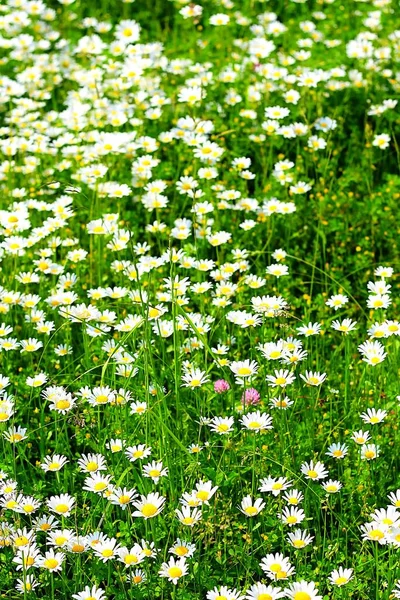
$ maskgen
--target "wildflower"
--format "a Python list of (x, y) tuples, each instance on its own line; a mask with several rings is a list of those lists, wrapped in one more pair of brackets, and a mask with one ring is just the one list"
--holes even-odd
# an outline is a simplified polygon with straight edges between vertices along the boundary
[(253, 503), (252, 497), (248, 495), (241, 501), (241, 505), (242, 506), (238, 507), (240, 511), (248, 517), (252, 517), (258, 515), (262, 510), (265, 506), (265, 502), (263, 502), (261, 498), (257, 498)]
[(230, 368), (233, 373), (239, 378), (245, 378), (250, 377), (256, 374), (258, 370), (258, 364), (254, 361), (247, 360), (243, 361), (234, 361), (230, 364)]
[(304, 520), (305, 514), (303, 510), (295, 507), (284, 507), (281, 514), (278, 515), (278, 518), (285, 524), (291, 527), (300, 523)]
[(266, 378), (270, 387), (285, 387), (291, 384), (295, 379), (295, 375), (287, 370), (280, 369), (274, 371), (274, 375), (267, 375)]
[(350, 332), (355, 330), (356, 328), (357, 322), (350, 319), (343, 319), (342, 321), (334, 320), (331, 325), (332, 328), (345, 334), (346, 335)]
[(40, 558), (39, 562), (39, 566), (49, 571), (54, 572), (61, 571), (62, 569), (63, 563), (65, 559), (65, 554), (59, 552), (55, 553), (53, 549), (48, 550), (44, 556)]
[(273, 428), (272, 425), (272, 418), (267, 414), (256, 411), (252, 413), (248, 413), (241, 418), (241, 422), (244, 427), (248, 430), (258, 432), (262, 432)]
[(302, 464), (301, 468), (301, 472), (305, 475), (307, 479), (317, 480), (325, 478), (328, 476), (328, 472), (325, 468), (324, 464), (318, 461), (319, 462), (314, 463), (314, 461), (310, 461), (310, 463), (306, 463)]
[(85, 589), (81, 592), (72, 595), (73, 600), (106, 600), (105, 591), (95, 585), (90, 588), (89, 586), (85, 586)]
[(372, 425), (378, 424), (384, 421), (388, 413), (384, 410), (372, 408), (373, 409), (366, 409), (368, 410), (360, 415), (360, 416), (363, 421)]
[(112, 492), (109, 497), (109, 501), (113, 504), (118, 505), (124, 510), (125, 510), (128, 504), (132, 503), (137, 496), (136, 490), (133, 489), (129, 490), (125, 488), (113, 488)]
[(252, 585), (247, 591), (245, 596), (246, 600), (278, 600), (286, 596), (280, 587), (273, 587), (259, 582)]
[(373, 460), (379, 456), (380, 452), (380, 448), (378, 445), (372, 444), (364, 444), (361, 449), (361, 458), (362, 460), (366, 460), (368, 461)]
[(207, 481), (203, 482), (196, 483), (196, 488), (193, 493), (195, 497), (199, 500), (201, 504), (209, 504), (209, 501), (213, 495), (214, 495), (218, 488), (218, 486), (213, 486), (212, 481)]
[(106, 562), (114, 558), (117, 554), (119, 546), (115, 538), (107, 538), (99, 542), (93, 547), (95, 555), (103, 562)]
[(202, 516), (201, 511), (196, 508), (191, 509), (190, 506), (183, 506), (181, 510), (176, 508), (175, 512), (177, 517), (182, 524), (187, 526), (192, 527), (201, 520)]
[(289, 488), (292, 484), (292, 482), (287, 480), (287, 478), (283, 477), (279, 477), (278, 479), (271, 477), (260, 480), (261, 486), (258, 488), (260, 492), (271, 492), (273, 496), (279, 496), (281, 492), (282, 492)]
[(373, 138), (372, 145), (382, 150), (387, 148), (391, 139), (389, 135), (384, 133), (383, 134), (377, 135)]
[(181, 377), (183, 382), (182, 386), (187, 387), (194, 389), (195, 388), (200, 387), (209, 381), (209, 379), (205, 372), (198, 369), (191, 369)]
[(225, 600), (244, 600), (244, 597), (240, 593), (240, 592), (235, 589), (231, 589), (226, 586), (221, 586), (216, 588), (215, 586), (213, 590), (208, 591), (206, 596), (207, 600), (217, 600), (222, 598)]
[(211, 431), (218, 433), (221, 435), (225, 435), (232, 432), (233, 428), (234, 418), (230, 417), (222, 418), (224, 417), (214, 417), (211, 421), (209, 426), (210, 426)]
[(69, 516), (74, 506), (75, 502), (75, 498), (67, 494), (60, 494), (62, 495), (51, 496), (47, 501), (47, 505), (50, 510), (55, 513), (61, 515), (65, 517)]
[(348, 448), (345, 444), (335, 443), (333, 444), (332, 444), (328, 447), (328, 451), (326, 453), (327, 455), (337, 459), (342, 459), (346, 456), (348, 452)]
[(288, 558), (285, 558), (283, 554), (278, 553), (276, 554), (269, 554), (265, 557), (264, 557), (260, 563), (260, 566), (270, 580), (282, 580), (286, 579), (295, 573), (295, 568), (291, 564)]
[(304, 548), (308, 545), (314, 540), (314, 536), (309, 535), (306, 530), (297, 529), (292, 532), (288, 533), (287, 540), (290, 544), (290, 545), (296, 549), (300, 549)]
[(292, 600), (322, 600), (322, 596), (318, 594), (318, 590), (316, 587), (314, 582), (308, 582), (301, 580), (302, 581), (290, 584), (286, 590), (286, 596)]
[(145, 555), (141, 546), (136, 543), (130, 550), (125, 547), (119, 547), (116, 551), (116, 555), (118, 556), (118, 560), (123, 563), (127, 567), (129, 567), (140, 563), (145, 559)]
[(51, 471), (58, 471), (69, 461), (65, 456), (56, 454), (52, 456), (46, 456), (43, 463), (39, 466), (46, 472)]
[(158, 515), (163, 509), (166, 498), (161, 496), (157, 493), (151, 493), (146, 496), (141, 495), (140, 501), (134, 500), (133, 505), (138, 509), (131, 514), (135, 517), (142, 517), (145, 519), (152, 518)]
[(305, 374), (306, 375), (300, 374), (300, 376), (308, 385), (315, 386), (321, 385), (325, 380), (326, 378), (326, 373), (322, 373), (322, 374), (318, 372), (306, 371)]
[(331, 494), (339, 492), (342, 487), (342, 484), (338, 481), (330, 479), (329, 480), (323, 483), (322, 486), (325, 491), (329, 494)]
[(188, 558), (192, 557), (196, 549), (195, 544), (177, 538), (176, 542), (173, 545), (169, 550), (169, 553), (174, 554), (180, 557)]
[(389, 526), (384, 524), (380, 524), (375, 522), (370, 522), (360, 526), (362, 533), (362, 539), (365, 540), (377, 542), (381, 545), (387, 544), (389, 531), (390, 531)]
[(163, 466), (162, 462), (157, 462), (153, 461), (153, 462), (143, 466), (143, 473), (144, 477), (152, 478), (153, 482), (157, 484), (160, 478), (160, 477), (164, 477), (168, 475), (168, 468)]
[(257, 405), (259, 402), (261, 397), (259, 392), (254, 388), (247, 388), (244, 393), (243, 393), (241, 398), (241, 402), (248, 406), (251, 405)]

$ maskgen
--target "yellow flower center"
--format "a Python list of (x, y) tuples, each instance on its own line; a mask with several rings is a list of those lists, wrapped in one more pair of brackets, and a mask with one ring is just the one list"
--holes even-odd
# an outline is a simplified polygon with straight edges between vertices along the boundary
[(125, 564), (130, 564), (139, 562), (138, 561), (138, 559), (136, 555), (131, 555), (129, 554), (125, 556), (124, 559)]
[(273, 490), (278, 490), (282, 489), (283, 485), (282, 483), (277, 482), (273, 484), (272, 487)]
[(275, 573), (279, 573), (281, 570), (281, 565), (278, 563), (272, 563), (269, 568), (271, 572)]
[(168, 569), (168, 573), (171, 578), (178, 578), (182, 576), (182, 569), (176, 566)]
[(330, 484), (326, 486), (325, 489), (328, 492), (336, 492), (337, 490), (337, 486), (332, 484)]
[(253, 421), (249, 423), (248, 426), (249, 429), (259, 429), (261, 427), (261, 423), (257, 421)]
[(286, 378), (282, 377), (277, 377), (275, 381), (276, 384), (279, 385), (285, 385), (286, 382)]
[(246, 376), (251, 375), (252, 371), (249, 367), (239, 367), (237, 371), (237, 374), (241, 376)]
[(314, 470), (309, 470), (307, 473), (310, 478), (314, 478), (313, 479), (318, 477), (318, 473)]
[(56, 512), (63, 514), (67, 513), (69, 510), (69, 506), (66, 504), (60, 503), (62, 504), (58, 504), (55, 508)]
[(25, 513), (30, 513), (34, 511), (35, 509), (34, 505), (30, 504), (25, 504), (27, 505), (24, 505), (23, 509)]
[(277, 574), (276, 572), (276, 578), (277, 580), (281, 579), (285, 579), (287, 576), (287, 572), (285, 571), (280, 570)]
[(186, 555), (189, 551), (187, 547), (183, 546), (179, 546), (175, 548), (175, 553), (182, 557)]
[(296, 516), (289, 516), (286, 520), (287, 523), (290, 524), (295, 524), (298, 520)]
[(107, 485), (104, 481), (99, 481), (101, 482), (97, 482), (94, 486), (94, 490), (97, 491), (104, 491), (102, 490), (106, 489)]
[(257, 514), (258, 512), (257, 508), (253, 507), (255, 506), (250, 506), (246, 508), (245, 509), (245, 513), (249, 515), (249, 516), (253, 516)]
[(27, 545), (29, 542), (28, 538), (25, 536), (20, 536), (16, 538), (14, 542), (17, 547), (19, 547)]
[(375, 454), (374, 451), (370, 450), (369, 450), (365, 452), (365, 456), (367, 459), (371, 459), (374, 458)]
[(142, 508), (141, 513), (146, 517), (151, 517), (155, 515), (156, 514), (158, 509), (157, 508), (154, 504), (148, 503), (146, 503)]
[(130, 497), (129, 495), (124, 494), (120, 496), (119, 499), (120, 504), (125, 504), (129, 503), (131, 498)]
[(186, 525), (190, 525), (193, 524), (194, 520), (192, 517), (185, 517), (184, 519), (183, 517), (182, 523)]
[(55, 569), (58, 565), (59, 563), (57, 559), (53, 558), (49, 558), (44, 561), (44, 566), (49, 569)]
[(149, 471), (150, 478), (151, 477), (159, 477), (160, 475), (160, 470), (156, 469), (153, 469)]
[(271, 595), (262, 593), (263, 594), (258, 595), (257, 600), (273, 600)]
[(113, 554), (113, 550), (111, 549), (105, 549), (101, 551), (102, 556), (106, 558), (111, 557)]
[(92, 461), (90, 462), (88, 462), (86, 466), (86, 470), (90, 472), (93, 472), (98, 470), (98, 465), (96, 462)]
[(343, 577), (338, 577), (335, 581), (334, 583), (339, 586), (344, 584), (348, 582), (347, 578)]
[(95, 398), (97, 404), (104, 404), (108, 402), (108, 396), (104, 394), (101, 394), (97, 396), (96, 399)]
[(60, 400), (56, 402), (56, 408), (60, 410), (64, 410), (69, 408), (70, 406), (70, 402), (67, 400)]
[(136, 584), (140, 583), (142, 580), (142, 576), (138, 575), (133, 577), (133, 582)]
[(294, 547), (299, 549), (304, 547), (305, 546), (305, 542), (301, 539), (298, 539), (293, 541), (293, 545)]
[(2, 422), (7, 421), (10, 417), (9, 413), (4, 412), (0, 412), (0, 422)]
[(49, 464), (48, 467), (49, 470), (58, 470), (60, 467), (61, 466), (60, 463), (56, 462), (53, 462)]
[(77, 543), (75, 544), (73, 544), (71, 550), (75, 553), (80, 553), (84, 552), (85, 548), (85, 546), (81, 544)]
[(217, 428), (218, 431), (225, 432), (229, 430), (229, 425), (225, 423), (222, 423), (218, 425)]
[(380, 540), (384, 538), (384, 533), (381, 531), (376, 529), (370, 531), (369, 535), (372, 540)]
[(205, 490), (201, 490), (196, 493), (196, 498), (197, 498), (202, 501), (204, 501), (208, 500), (209, 496), (209, 492)]
[(293, 600), (311, 600), (311, 596), (306, 592), (300, 591), (298, 592), (296, 592), (293, 597)]

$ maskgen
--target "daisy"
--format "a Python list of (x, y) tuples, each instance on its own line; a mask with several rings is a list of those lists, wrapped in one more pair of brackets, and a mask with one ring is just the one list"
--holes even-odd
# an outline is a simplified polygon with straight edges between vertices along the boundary
[(157, 493), (151, 493), (146, 496), (141, 495), (140, 501), (137, 500), (133, 501), (133, 505), (138, 509), (132, 513), (132, 516), (137, 517), (142, 517), (147, 520), (148, 518), (152, 518), (158, 515), (163, 509), (166, 498), (160, 495), (156, 492)]
[(139, 459), (141, 460), (150, 456), (151, 454), (151, 447), (148, 447), (142, 444), (130, 447), (126, 447), (125, 454), (132, 463)]
[(175, 510), (177, 517), (182, 524), (187, 526), (192, 527), (198, 522), (202, 519), (202, 514), (200, 510), (196, 508), (191, 509), (190, 506), (183, 506), (181, 510), (179, 509)]
[(127, 505), (133, 503), (133, 502), (137, 496), (136, 490), (133, 489), (129, 490), (126, 488), (121, 488), (113, 488), (112, 492), (109, 497), (109, 501), (113, 504), (118, 505), (124, 510), (126, 509)]
[(259, 412), (258, 410), (252, 413), (248, 413), (241, 418), (241, 422), (246, 429), (252, 431), (257, 432), (261, 432), (272, 429), (272, 418), (268, 414)]
[(318, 590), (316, 587), (314, 582), (308, 582), (301, 580), (302, 581), (290, 584), (286, 590), (286, 596), (292, 600), (321, 600), (324, 598), (320, 595), (318, 595)]
[(83, 591), (72, 595), (73, 600), (106, 600), (105, 591), (95, 585), (91, 588), (87, 585)]
[(277, 496), (292, 485), (292, 482), (287, 480), (287, 478), (283, 477), (279, 477), (278, 479), (271, 477), (260, 480), (261, 486), (258, 488), (260, 492), (271, 492), (273, 496)]
[(129, 567), (141, 563), (145, 559), (145, 555), (141, 546), (136, 543), (130, 550), (125, 547), (121, 547), (116, 550), (116, 554), (121, 562), (127, 567)]
[(369, 541), (377, 542), (381, 545), (387, 544), (390, 529), (388, 525), (380, 524), (375, 522), (371, 522), (360, 526), (362, 533), (362, 539)]
[(366, 412), (361, 414), (360, 416), (363, 421), (372, 425), (378, 424), (384, 421), (388, 413), (384, 410), (372, 408), (373, 409), (367, 409), (367, 411)]
[(209, 425), (211, 431), (224, 435), (229, 433), (233, 431), (233, 427), (234, 419), (233, 417), (225, 417), (227, 418), (219, 417), (214, 417), (211, 421)]
[(313, 335), (317, 335), (321, 333), (321, 324), (317, 323), (313, 323), (309, 322), (307, 325), (303, 325), (299, 327), (297, 327), (297, 331), (302, 335), (306, 337), (312, 336)]
[(378, 445), (372, 444), (364, 444), (361, 449), (361, 458), (362, 460), (366, 460), (368, 461), (373, 460), (379, 456), (380, 452), (380, 448)]
[(308, 545), (314, 540), (314, 536), (309, 535), (306, 530), (297, 529), (287, 535), (287, 541), (296, 549), (300, 549), (304, 548)]
[(105, 537), (103, 541), (98, 541), (93, 547), (94, 552), (97, 557), (103, 562), (107, 562), (109, 560), (113, 559), (117, 554), (119, 547), (116, 538), (107, 538)]
[(38, 565), (41, 567), (51, 572), (56, 572), (62, 570), (63, 563), (65, 559), (65, 554), (58, 552), (55, 553), (53, 549), (48, 550), (44, 556), (39, 558)]
[(313, 386), (318, 386), (322, 384), (325, 380), (326, 378), (326, 373), (322, 373), (322, 374), (318, 372), (306, 371), (305, 374), (306, 375), (300, 374), (300, 377), (304, 380), (306, 384)]
[(225, 586), (219, 586), (221, 587), (216, 587), (212, 590), (208, 591), (206, 596), (207, 600), (221, 600), (222, 597), (225, 600), (244, 600), (244, 596), (241, 595), (240, 592), (235, 589), (231, 589)]
[(187, 574), (188, 568), (186, 562), (186, 558), (182, 557), (178, 559), (171, 557), (168, 563), (164, 562), (161, 566), (161, 569), (159, 570), (159, 574), (161, 577), (165, 577), (175, 585), (177, 584), (179, 579)]
[(259, 582), (252, 585), (247, 591), (245, 596), (246, 600), (278, 600), (286, 596), (280, 587), (273, 587)]
[(328, 472), (325, 468), (324, 464), (320, 462), (314, 463), (314, 461), (310, 461), (310, 463), (304, 463), (301, 467), (301, 471), (306, 477), (308, 479), (316, 480), (325, 478), (328, 476)]
[(265, 502), (260, 498), (256, 498), (254, 503), (250, 495), (247, 495), (241, 502), (241, 506), (238, 507), (240, 511), (248, 517), (252, 517), (258, 515), (262, 511), (265, 506)]
[(342, 307), (343, 306), (349, 301), (348, 297), (341, 294), (337, 294), (330, 297), (325, 303), (328, 306), (335, 309), (335, 311)]
[(370, 433), (367, 431), (358, 430), (358, 431), (353, 432), (351, 439), (356, 443), (360, 445), (363, 445), (367, 443), (370, 438)]
[(196, 488), (193, 492), (193, 495), (199, 500), (201, 504), (205, 504), (208, 505), (211, 498), (214, 495), (218, 488), (218, 486), (213, 486), (212, 481), (207, 481), (203, 482), (196, 483)]
[(305, 519), (305, 514), (303, 510), (295, 507), (283, 507), (282, 513), (278, 514), (278, 518), (285, 524), (291, 527), (300, 523)]
[(163, 462), (157, 462), (153, 461), (153, 462), (143, 466), (143, 473), (144, 477), (151, 478), (156, 485), (160, 478), (168, 476), (168, 468), (163, 466)]
[(329, 494), (331, 494), (339, 492), (342, 487), (342, 483), (338, 481), (330, 479), (329, 480), (323, 483), (322, 486), (325, 491)]
[(286, 579), (295, 573), (295, 568), (291, 564), (288, 558), (285, 558), (283, 554), (278, 553), (276, 554), (269, 554), (265, 557), (262, 560), (259, 564), (263, 571), (266, 573), (267, 577), (273, 580), (282, 580)]
[(177, 538), (177, 539), (173, 546), (169, 549), (169, 553), (176, 555), (176, 556), (189, 558), (192, 557), (196, 549), (196, 545), (192, 543)]
[(250, 377), (256, 374), (258, 370), (258, 365), (256, 361), (245, 360), (243, 361), (234, 361), (228, 366), (231, 370), (236, 376), (238, 378), (245, 378)]
[(357, 322), (347, 318), (341, 321), (335, 320), (332, 322), (331, 327), (337, 331), (339, 331), (345, 334), (346, 335), (352, 331), (356, 329)]
[(128, 583), (130, 583), (134, 585), (139, 585), (145, 582), (147, 578), (146, 574), (145, 573), (142, 569), (136, 569), (135, 571), (127, 575), (127, 579)]
[(342, 459), (346, 456), (348, 452), (348, 447), (344, 444), (336, 443), (329, 445), (326, 455), (330, 456), (337, 459)]
[(52, 456), (45, 456), (43, 463), (40, 464), (41, 469), (46, 472), (51, 471), (58, 471), (69, 461), (65, 456), (56, 454)]
[(201, 371), (200, 369), (191, 369), (181, 377), (183, 382), (182, 386), (194, 389), (195, 388), (200, 387), (209, 381), (209, 377), (207, 376), (205, 371)]
[(287, 370), (279, 369), (281, 370), (274, 370), (274, 375), (267, 375), (266, 380), (270, 387), (285, 387), (291, 384), (295, 379), (295, 375)]
[(60, 494), (62, 495), (52, 496), (47, 500), (47, 506), (51, 511), (64, 517), (68, 517), (70, 515), (73, 508), (75, 504), (75, 498), (67, 494)]

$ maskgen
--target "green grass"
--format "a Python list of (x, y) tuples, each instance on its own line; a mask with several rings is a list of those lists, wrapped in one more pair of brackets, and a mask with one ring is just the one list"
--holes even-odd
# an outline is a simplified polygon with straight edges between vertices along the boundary
[[(397, 4), (374, 2), (203, 2), (201, 15), (184, 18), (180, 10), (191, 5), (167, 0), (61, 4), (57, 2), (19, 4), (10, 0), (0, 8), (0, 592), (2, 598), (100, 600), (144, 599), (209, 600), (331, 599), (386, 600), (400, 597), (399, 344), (398, 301), (400, 164), (397, 72), (400, 53)], [(267, 110), (286, 107), (290, 113), (274, 120)], [(220, 12), (230, 18), (226, 25), (211, 25)], [(123, 29), (131, 29), (131, 43), (121, 43)], [(255, 37), (269, 51), (257, 55)], [(297, 103), (287, 101), (287, 92), (299, 92)], [(33, 557), (23, 567), (24, 552)]]

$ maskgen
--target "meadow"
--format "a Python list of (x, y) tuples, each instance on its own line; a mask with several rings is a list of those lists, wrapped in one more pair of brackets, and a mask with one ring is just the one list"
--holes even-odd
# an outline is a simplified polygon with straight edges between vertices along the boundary
[(399, 225), (400, 175), (399, 118), (400, 7), (395, 0), (198, 0), (100, 0), (3, 0), (0, 15), (0, 598), (60, 600), (391, 600), (400, 597), (400, 414)]

